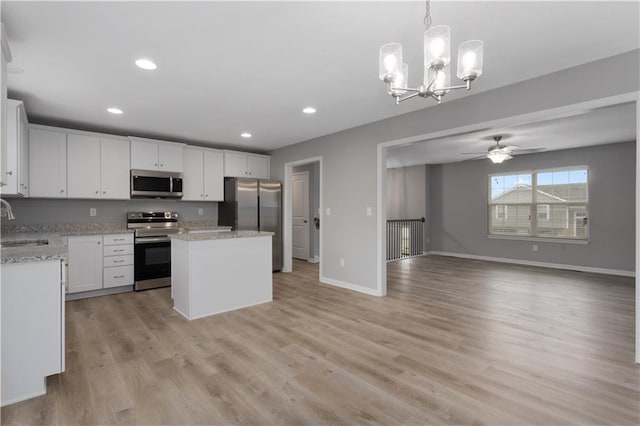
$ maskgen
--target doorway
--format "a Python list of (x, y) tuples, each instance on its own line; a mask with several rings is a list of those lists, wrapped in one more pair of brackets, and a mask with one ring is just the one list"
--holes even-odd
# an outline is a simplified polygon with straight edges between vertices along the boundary
[(298, 265), (320, 264), (318, 269), (319, 277), (322, 276), (322, 226), (321, 222), (322, 202), (322, 157), (314, 157), (285, 164), (285, 174), (283, 190), (284, 210), (283, 233), (284, 252), (283, 265), (283, 272), (291, 272)]

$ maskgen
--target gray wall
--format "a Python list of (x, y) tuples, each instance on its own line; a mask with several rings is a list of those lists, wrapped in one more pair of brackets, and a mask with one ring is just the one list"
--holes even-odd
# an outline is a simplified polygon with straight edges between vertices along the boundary
[[(439, 251), (551, 263), (574, 265), (631, 271), (635, 269), (635, 142), (615, 144), (518, 156), (498, 166), (494, 165), (489, 160), (471, 161), (431, 166), (431, 201), (430, 206), (432, 251)], [(503, 173), (582, 165), (589, 166), (589, 245), (578, 244), (492, 239), (487, 236), (487, 224), (488, 174)], [(538, 252), (532, 252), (532, 244), (538, 245)]]
[[(387, 219), (417, 219), (423, 217), (427, 218), (428, 204), (427, 166), (422, 165), (408, 167), (392, 168), (387, 169), (386, 175), (387, 181)], [(429, 251), (428, 235), (428, 222), (423, 223), (423, 251)]]
[[(321, 256), (324, 277), (373, 290), (377, 289), (377, 214), (377, 146), (380, 143), (518, 115), (636, 91), (639, 87), (639, 50), (626, 53), (500, 88), (475, 94), (438, 105), (419, 99), (409, 102), (424, 102), (429, 108), (343, 131), (273, 151), (271, 162), (272, 178), (283, 180), (285, 163), (319, 156), (323, 157), (323, 207), (331, 209), (331, 215), (322, 217), (323, 252)], [(373, 84), (371, 89), (380, 91), (379, 102), (393, 103), (384, 93), (384, 87)], [(487, 73), (475, 85), (476, 90), (482, 90), (482, 79), (492, 78)], [(365, 215), (367, 206), (375, 208), (372, 216)], [(604, 75), (616, 75), (602, 84)], [(339, 266), (339, 258), (345, 259), (344, 267)]]
[(313, 259), (320, 256), (319, 243), (319, 230), (315, 229), (313, 218), (320, 217), (318, 212), (319, 206), (320, 189), (319, 170), (319, 162), (316, 162), (292, 168), (294, 173), (307, 171), (309, 174), (309, 213), (310, 217), (309, 238), (309, 250), (308, 258)]
[[(131, 211), (175, 211), (179, 213), (182, 220), (206, 220), (217, 221), (218, 211), (216, 202), (187, 202), (172, 200), (137, 199), (131, 200), (62, 200), (40, 199), (19, 199), (13, 198), (8, 200), (16, 217), (12, 224), (61, 223), (96, 223), (100, 222), (115, 223), (126, 223), (126, 212)], [(96, 217), (89, 216), (89, 208), (97, 208)], [(203, 208), (203, 216), (198, 215), (198, 208)]]

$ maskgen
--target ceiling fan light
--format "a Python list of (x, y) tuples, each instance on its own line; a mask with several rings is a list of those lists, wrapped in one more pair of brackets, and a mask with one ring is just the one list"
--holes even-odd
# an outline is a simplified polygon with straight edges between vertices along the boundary
[(380, 47), (379, 52), (379, 79), (387, 82), (393, 82), (397, 73), (401, 72), (403, 63), (402, 52), (402, 45), (399, 43), (389, 43)]
[(424, 61), (425, 68), (435, 68), (437, 69), (445, 67), (450, 64), (450, 28), (445, 25), (431, 26), (424, 34)]
[(480, 40), (470, 40), (460, 44), (458, 51), (457, 74), (458, 78), (465, 81), (474, 79), (482, 75), (483, 61), (483, 49), (484, 43)]
[(505, 161), (512, 158), (512, 157), (509, 152), (501, 150), (493, 150), (487, 154), (487, 158), (488, 158), (495, 164), (500, 164)]

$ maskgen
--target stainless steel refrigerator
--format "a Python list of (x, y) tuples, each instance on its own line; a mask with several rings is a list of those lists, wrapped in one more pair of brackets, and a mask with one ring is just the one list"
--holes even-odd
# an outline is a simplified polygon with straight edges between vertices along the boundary
[(280, 181), (246, 178), (240, 178), (226, 177), (224, 191), (224, 203), (219, 203), (218, 212), (218, 223), (222, 226), (232, 226), (234, 230), (256, 230), (274, 232), (272, 239), (272, 249), (273, 271), (278, 271), (282, 269), (282, 186)]

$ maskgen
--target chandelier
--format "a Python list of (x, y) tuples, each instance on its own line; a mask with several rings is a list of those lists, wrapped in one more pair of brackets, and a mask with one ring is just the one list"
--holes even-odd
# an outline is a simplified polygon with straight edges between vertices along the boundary
[(449, 91), (457, 89), (470, 89), (471, 82), (482, 74), (483, 58), (483, 40), (471, 40), (461, 43), (458, 49), (457, 77), (465, 83), (461, 85), (450, 86), (450, 64), (451, 60), (450, 47), (450, 28), (445, 25), (431, 26), (430, 1), (426, 0), (424, 23), (425, 27), (424, 38), (424, 67), (423, 84), (417, 88), (408, 88), (408, 65), (403, 63), (402, 48), (401, 43), (388, 43), (379, 48), (379, 78), (387, 84), (388, 94), (395, 98), (396, 104), (415, 97), (432, 98), (441, 103), (442, 99)]

